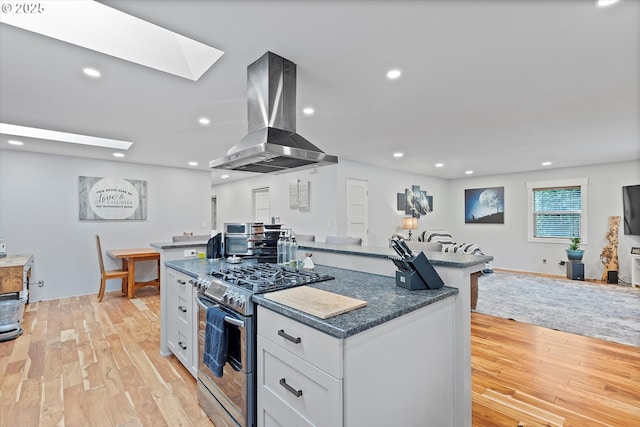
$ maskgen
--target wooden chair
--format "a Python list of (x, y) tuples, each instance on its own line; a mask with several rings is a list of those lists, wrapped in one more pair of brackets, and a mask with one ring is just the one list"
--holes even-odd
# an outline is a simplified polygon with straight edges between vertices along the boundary
[(100, 287), (98, 297), (99, 302), (101, 302), (105, 293), (106, 283), (107, 280), (116, 279), (122, 279), (122, 289), (124, 293), (128, 286), (128, 270), (123, 269), (111, 270), (105, 270), (101, 246), (100, 239), (98, 235), (96, 235), (96, 241), (99, 261), (101, 277)]

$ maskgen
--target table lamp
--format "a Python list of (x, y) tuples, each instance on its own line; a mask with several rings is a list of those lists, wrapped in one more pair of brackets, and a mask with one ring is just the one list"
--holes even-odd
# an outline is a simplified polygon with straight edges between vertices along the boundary
[(412, 240), (412, 234), (411, 230), (416, 229), (417, 229), (418, 225), (417, 222), (417, 218), (413, 217), (404, 217), (403, 220), (402, 228), (406, 230), (409, 230), (408, 235), (408, 240)]

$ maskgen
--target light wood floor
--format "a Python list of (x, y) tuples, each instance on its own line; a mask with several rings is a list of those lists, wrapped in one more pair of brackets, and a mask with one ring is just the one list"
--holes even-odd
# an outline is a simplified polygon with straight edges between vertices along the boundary
[[(93, 295), (36, 303), (28, 305), (23, 324), (24, 334), (17, 339), (0, 343), (0, 426), (213, 426), (195, 400), (195, 381), (174, 357), (162, 357), (159, 353), (159, 295), (157, 289), (149, 287), (136, 292), (137, 298), (129, 300), (116, 293), (107, 294), (100, 304)], [(472, 320), (473, 426), (640, 426), (640, 348), (625, 346), (473, 313)]]

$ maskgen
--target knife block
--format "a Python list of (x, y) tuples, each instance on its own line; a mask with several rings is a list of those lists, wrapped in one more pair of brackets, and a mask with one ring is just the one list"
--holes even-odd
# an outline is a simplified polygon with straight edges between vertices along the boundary
[(422, 251), (418, 255), (404, 261), (411, 267), (411, 271), (396, 271), (396, 285), (412, 290), (425, 289), (437, 289), (444, 286), (444, 282), (426, 257)]
[(410, 290), (421, 290), (428, 289), (427, 286), (422, 279), (417, 273), (416, 271), (403, 271), (397, 270), (395, 275), (396, 279), (396, 285)]

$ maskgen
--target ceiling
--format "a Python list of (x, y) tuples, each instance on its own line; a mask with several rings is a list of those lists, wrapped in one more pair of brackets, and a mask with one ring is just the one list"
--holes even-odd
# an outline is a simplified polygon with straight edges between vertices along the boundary
[[(327, 153), (350, 160), (449, 179), (463, 178), (468, 169), (481, 176), (542, 169), (541, 162), (552, 161), (550, 168), (557, 168), (640, 159), (639, 101), (640, 1), (626, 0), (607, 8), (596, 8), (595, 0), (517, 1), (176, 1), (104, 0), (105, 4), (226, 52), (197, 82), (182, 78), (0, 23), (0, 122), (130, 141), (134, 144), (123, 159), (113, 158), (111, 149), (24, 138), (25, 146), (7, 145), (8, 135), (0, 135), (0, 150), (21, 150), (129, 162), (208, 170), (208, 161), (221, 156), (247, 133), (246, 92), (246, 66), (269, 50), (298, 64), (297, 108), (314, 107), (313, 116), (298, 115), (297, 131)], [(87, 78), (80, 70), (87, 65), (101, 70), (100, 79)], [(390, 68), (402, 69), (402, 77), (392, 81), (385, 77)], [(211, 118), (208, 127), (197, 124), (200, 116)], [(221, 171), (213, 170), (212, 183), (220, 182)], [(398, 151), (405, 153), (401, 159), (391, 155)], [(231, 179), (247, 176), (233, 172)]]

